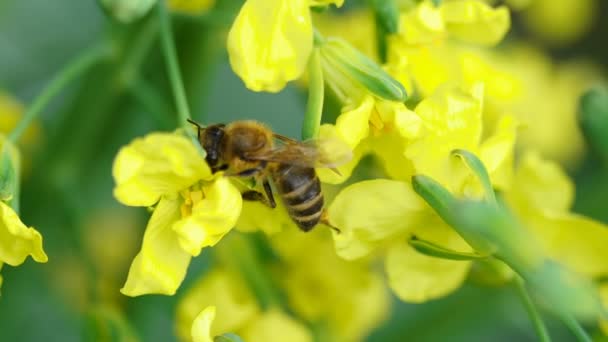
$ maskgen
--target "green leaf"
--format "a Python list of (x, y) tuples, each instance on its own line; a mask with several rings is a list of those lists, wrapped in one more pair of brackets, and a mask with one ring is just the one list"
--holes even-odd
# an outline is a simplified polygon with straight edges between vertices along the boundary
[(415, 249), (419, 252), (428, 256), (451, 260), (475, 260), (489, 258), (491, 255), (484, 255), (473, 253), (460, 252), (448, 249), (428, 241), (422, 240), (414, 236), (407, 242)]

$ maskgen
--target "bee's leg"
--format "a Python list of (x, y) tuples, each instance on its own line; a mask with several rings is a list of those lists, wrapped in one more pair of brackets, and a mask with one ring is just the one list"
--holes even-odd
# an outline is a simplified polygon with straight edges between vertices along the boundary
[(262, 203), (271, 208), (275, 208), (276, 204), (274, 203), (274, 199), (270, 200), (265, 197), (263, 193), (254, 190), (250, 190), (242, 193), (242, 196), (243, 200), (250, 201), (258, 201)]
[(251, 177), (259, 175), (263, 173), (266, 167), (267, 163), (265, 162), (260, 162), (256, 167), (248, 169), (246, 169), (236, 173), (231, 172), (227, 172), (223, 175), (228, 176), (247, 177)]
[(326, 209), (323, 210), (323, 211), (319, 222), (326, 225), (340, 235), (341, 231), (338, 227), (332, 225), (329, 221), (328, 215)]
[(245, 191), (242, 195), (242, 199), (250, 201), (257, 201), (261, 202), (271, 208), (276, 208), (276, 204), (273, 193), (267, 178), (263, 178), (263, 185), (266, 196), (261, 192), (253, 190)]
[(268, 203), (271, 208), (276, 208), (276, 204), (272, 190), (269, 182), (267, 178), (265, 178), (263, 182), (264, 191), (265, 191), (268, 201)]

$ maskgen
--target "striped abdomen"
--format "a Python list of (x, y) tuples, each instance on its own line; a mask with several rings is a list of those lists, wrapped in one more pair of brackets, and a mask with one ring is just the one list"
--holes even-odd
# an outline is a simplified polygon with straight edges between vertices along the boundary
[(277, 168), (273, 171), (273, 179), (278, 192), (290, 216), (302, 231), (309, 231), (320, 221), (323, 209), (324, 202), (320, 182), (313, 168), (307, 168), (284, 164), (279, 164)]

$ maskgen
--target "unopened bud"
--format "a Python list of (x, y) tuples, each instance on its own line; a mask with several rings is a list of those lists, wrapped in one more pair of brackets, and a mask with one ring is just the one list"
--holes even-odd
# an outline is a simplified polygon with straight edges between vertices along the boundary
[(11, 202), (16, 196), (18, 189), (19, 177), (19, 156), (17, 150), (10, 141), (6, 139), (3, 135), (0, 135), (0, 201), (2, 201), (10, 204)]
[(112, 17), (123, 23), (129, 23), (141, 18), (156, 4), (157, 0), (98, 0), (104, 10)]
[(608, 162), (608, 90), (604, 87), (598, 87), (589, 90), (581, 97), (579, 107), (579, 123), (586, 139), (592, 150), (600, 156), (603, 160)]
[[(406, 100), (407, 96), (405, 89), (398, 81), (393, 78), (375, 62), (357, 50), (344, 40), (332, 37), (327, 39), (322, 45), (320, 49), (322, 58), (325, 62), (324, 65), (335, 70), (328, 70), (326, 77), (328, 83), (333, 82), (332, 78), (343, 77), (348, 79), (347, 83), (343, 81), (341, 83), (346, 84), (355, 82), (364, 87), (375, 95), (386, 100), (402, 102)], [(349, 89), (341, 89), (346, 92)]]

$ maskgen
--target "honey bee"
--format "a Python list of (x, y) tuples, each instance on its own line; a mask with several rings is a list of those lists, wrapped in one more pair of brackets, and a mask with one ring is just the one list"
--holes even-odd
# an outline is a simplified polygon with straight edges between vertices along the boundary
[(320, 182), (315, 170), (316, 167), (327, 167), (337, 172), (335, 167), (352, 159), (352, 152), (346, 144), (338, 140), (311, 140), (302, 142), (274, 133), (264, 124), (254, 121), (236, 121), (227, 125), (218, 123), (204, 128), (191, 120), (190, 122), (198, 127), (198, 140), (207, 153), (206, 160), (213, 172), (224, 171), (226, 176), (252, 177), (261, 183), (265, 194), (255, 190), (245, 191), (242, 195), (245, 200), (259, 201), (273, 208), (277, 207), (269, 179), (273, 183), (279, 196), (292, 219), (300, 229), (306, 232), (311, 230), (320, 222), (325, 223), (334, 229), (325, 219), (324, 200)]

